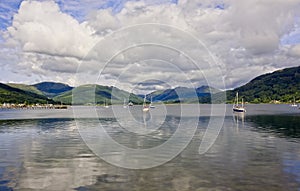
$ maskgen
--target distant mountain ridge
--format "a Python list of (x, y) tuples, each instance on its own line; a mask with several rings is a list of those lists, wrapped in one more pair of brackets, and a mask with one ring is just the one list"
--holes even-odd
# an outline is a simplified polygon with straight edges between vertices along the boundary
[(297, 67), (287, 68), (280, 70), (275, 71), (271, 73), (264, 74), (255, 78), (246, 84), (242, 86), (236, 88), (232, 90), (227, 91), (227, 100), (233, 100), (236, 92), (239, 92), (240, 97), (243, 97), (246, 102), (257, 103), (268, 103), (276, 101), (285, 102), (290, 102), (295, 98), (298, 102), (300, 99), (300, 66)]
[(66, 84), (54, 82), (40, 82), (42, 83), (38, 83), (33, 85), (31, 85), (40, 91), (45, 95), (52, 98), (59, 95), (64, 93), (73, 89), (74, 88)]
[[(95, 84), (89, 84), (85, 85), (82, 85), (55, 97), (54, 98), (55, 101), (60, 101), (64, 103), (71, 104), (72, 102), (73, 101), (74, 104), (85, 104), (89, 103), (104, 104), (104, 103), (111, 104), (119, 104), (123, 103), (125, 98), (126, 103), (127, 102), (132, 102), (136, 104), (140, 104), (144, 101), (139, 97), (134, 94), (132, 94), (123, 90), (121, 90), (115, 87), (109, 86), (103, 86)], [(72, 95), (73, 97), (75, 93), (75, 100), (73, 100), (72, 99)]]
[(220, 91), (220, 90), (207, 86), (202, 86), (195, 89), (193, 88), (181, 87), (177, 87), (173, 89), (171, 89), (155, 91), (151, 93), (146, 96), (149, 101), (152, 97), (153, 102), (159, 101), (168, 102), (197, 102), (198, 98), (203, 98)]
[(7, 85), (14, 88), (20, 89), (24, 91), (34, 93), (40, 95), (47, 96), (45, 97), (53, 98), (57, 96), (73, 89), (74, 88), (66, 84), (53, 82), (42, 82), (40, 83), (39, 83), (31, 85), (14, 83), (9, 83), (5, 85)]
[[(125, 98), (127, 103), (130, 101), (136, 104), (139, 104), (143, 102), (143, 96), (139, 96), (111, 86), (103, 86), (95, 84), (89, 84), (76, 87), (72, 87), (66, 84), (53, 82), (42, 82), (33, 85), (19, 84), (14, 84), (10, 83), (6, 84), (0, 83), (0, 103), (22, 103), (26, 102), (31, 103), (44, 103), (48, 102), (55, 103), (55, 102), (68, 104), (72, 104), (72, 91), (78, 92), (81, 96), (83, 103), (95, 102), (102, 105), (105, 101), (114, 104), (122, 104)], [(244, 101), (252, 103), (269, 103), (275, 100), (282, 102), (290, 102), (295, 98), (299, 103), (300, 99), (300, 66), (296, 67), (288, 68), (259, 76), (255, 78), (248, 83), (233, 90), (226, 91), (227, 99), (229, 103), (233, 101), (236, 92), (239, 92), (240, 97), (245, 99)], [(177, 87), (172, 89), (160, 90), (152, 92), (145, 96), (149, 102), (152, 96), (153, 102), (178, 103), (178, 102), (191, 103), (210, 103), (212, 95), (218, 97), (220, 90), (207, 86), (202, 86), (195, 89), (184, 87)]]
[(11, 83), (7, 83), (9, 84), (5, 84), (11, 87), (17, 88), (22, 90), (25, 91), (35, 93), (39, 95), (44, 95), (44, 93), (39, 90), (34, 86), (32, 85), (23, 84)]
[(46, 97), (47, 96), (42, 95), (29, 91), (27, 91), (17, 88), (1, 83), (0, 84), (0, 103), (13, 103), (19, 104), (27, 103), (25, 104), (43, 103), (54, 103), (54, 101), (53, 100)]

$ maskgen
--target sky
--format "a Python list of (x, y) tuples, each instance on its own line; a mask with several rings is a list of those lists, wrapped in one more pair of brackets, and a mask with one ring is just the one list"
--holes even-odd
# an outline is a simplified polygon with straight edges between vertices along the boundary
[(259, 75), (288, 67), (300, 66), (300, 0), (253, 0), (249, 1), (231, 0), (146, 0), (142, 1), (134, 0), (43, 0), (39, 1), (29, 0), (0, 1), (0, 82), (5, 83), (10, 82), (32, 84), (44, 81), (53, 81), (65, 83), (74, 86), (90, 83), (96, 83), (104, 85), (112, 85), (135, 93), (159, 90), (175, 86), (198, 87), (206, 84), (222, 89), (230, 89), (244, 84)]

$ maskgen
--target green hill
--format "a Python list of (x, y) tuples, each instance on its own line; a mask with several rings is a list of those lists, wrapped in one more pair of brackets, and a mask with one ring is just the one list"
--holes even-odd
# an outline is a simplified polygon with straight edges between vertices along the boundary
[[(4, 84), (0, 83), (0, 103), (46, 103), (61, 102), (67, 104), (71, 104), (73, 90), (77, 94), (75, 104), (84, 104), (93, 103), (102, 104), (106, 102), (109, 104), (122, 104), (124, 100), (139, 104), (143, 102), (143, 96), (138, 98), (138, 96), (111, 86), (91, 85), (84, 85), (74, 88), (65, 84), (52, 82), (44, 82), (33, 85), (17, 84)], [(257, 103), (269, 103), (275, 100), (286, 103), (291, 101), (295, 98), (297, 102), (300, 102), (300, 66), (296, 67), (288, 68), (259, 76), (255, 78), (246, 84), (233, 90), (226, 91), (228, 102), (233, 102), (236, 92), (239, 92), (240, 98), (244, 98), (244, 102)], [(218, 97), (220, 91), (216, 89), (207, 86), (203, 86), (196, 89), (194, 89), (183, 87), (179, 87), (172, 89), (162, 90), (153, 92), (147, 95), (147, 99), (150, 100), (151, 96), (154, 102), (161, 101), (168, 103), (176, 103), (180, 101), (187, 103), (194, 103), (198, 102), (205, 103), (210, 103), (211, 97), (212, 96)], [(53, 99), (46, 98), (48, 97)]]
[(29, 92), (30, 92), (40, 95), (44, 95), (44, 93), (43, 92), (39, 90), (35, 87), (31, 85), (22, 84), (12, 83), (7, 83), (9, 84), (5, 84), (7, 85), (11, 87), (12, 87), (23, 90)]
[(282, 102), (291, 102), (295, 98), (299, 103), (300, 99), (300, 66), (296, 67), (288, 68), (259, 76), (255, 78), (248, 83), (244, 85), (233, 90), (227, 91), (227, 99), (232, 102), (237, 91), (238, 91), (241, 98), (243, 97), (246, 102), (257, 103), (269, 103), (275, 100)]
[(24, 91), (24, 90), (12, 87), (5, 84), (0, 83), (0, 103), (25, 103), (29, 104), (38, 103), (54, 103), (54, 101), (50, 99), (49, 99), (45, 96), (41, 95), (28, 91)]
[(210, 95), (221, 91), (214, 88), (207, 86), (202, 86), (195, 89), (193, 88), (181, 87), (177, 87), (173, 89), (161, 90), (155, 91), (147, 95), (147, 99), (150, 100), (152, 96), (152, 98), (153, 102), (160, 101), (171, 103), (183, 102), (188, 103), (195, 103), (199, 102), (204, 103), (209, 103), (210, 101)]
[(142, 103), (143, 100), (137, 96), (128, 92), (119, 89), (111, 86), (104, 86), (92, 84), (87, 84), (89, 85), (84, 85), (77, 87), (70, 91), (64, 93), (53, 98), (56, 101), (61, 102), (66, 104), (70, 104), (72, 103), (72, 99), (73, 93), (75, 93), (75, 97), (74, 103), (79, 104), (86, 104), (90, 103), (103, 104), (106, 102), (109, 104), (122, 104), (124, 100), (125, 99), (130, 101), (136, 104)]
[(66, 84), (54, 82), (42, 82), (40, 83), (39, 83), (32, 85), (34, 87), (45, 95), (45, 96), (53, 98), (54, 97), (64, 93), (73, 89), (74, 88)]

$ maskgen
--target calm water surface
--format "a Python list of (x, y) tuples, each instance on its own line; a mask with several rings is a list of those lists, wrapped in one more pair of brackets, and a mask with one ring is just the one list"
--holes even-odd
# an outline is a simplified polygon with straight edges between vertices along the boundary
[[(72, 110), (0, 110), (0, 190), (107, 190), (111, 191), (120, 190), (166, 191), (239, 190), (300, 190), (300, 110), (286, 105), (248, 105), (246, 115), (236, 115), (231, 112), (231, 106), (227, 106), (227, 110), (223, 126), (217, 140), (207, 153), (199, 156), (198, 149), (209, 121), (210, 105), (200, 105), (202, 116), (193, 116), (193, 111), (187, 116), (181, 116), (177, 106), (167, 106), (168, 114), (159, 128), (154, 130), (151, 134), (138, 136), (119, 126), (120, 121), (113, 117), (111, 109), (97, 108), (100, 120), (111, 137), (119, 143), (132, 148), (150, 148), (162, 144), (171, 137), (174, 133), (181, 118), (195, 118), (199, 121), (195, 135), (189, 145), (174, 159), (160, 166), (143, 170), (129, 170), (111, 165), (96, 156), (86, 145), (80, 136), (76, 127), (76, 122), (73, 118)], [(82, 118), (81, 122), (91, 126), (92, 120)], [(136, 106), (132, 113), (137, 112), (141, 110)], [(187, 109), (192, 109), (194, 105), (186, 105)]]

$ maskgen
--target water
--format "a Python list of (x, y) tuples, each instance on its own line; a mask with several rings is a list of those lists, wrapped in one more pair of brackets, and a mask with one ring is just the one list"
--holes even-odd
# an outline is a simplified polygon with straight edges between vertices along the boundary
[[(133, 125), (134, 121), (128, 120), (126, 112), (118, 118), (114, 118), (112, 109), (97, 108), (100, 122), (111, 137), (117, 142), (130, 148), (146, 149), (160, 145), (169, 139), (176, 131), (180, 119), (192, 120), (196, 118), (199, 123), (193, 138), (187, 147), (172, 160), (164, 164), (153, 168), (138, 170), (132, 170), (114, 166), (96, 156), (83, 141), (78, 132), (72, 110), (42, 110), (38, 111), (22, 110), (0, 110), (0, 190), (131, 190), (198, 191), (209, 190), (300, 190), (300, 110), (284, 105), (248, 105), (246, 115), (232, 114), (230, 105), (227, 109), (223, 126), (213, 146), (203, 156), (198, 153), (199, 146), (207, 127), (208, 121), (215, 117), (210, 117), (210, 105), (200, 105), (201, 116), (197, 117), (193, 111), (193, 105), (186, 105), (187, 111), (184, 116), (179, 116), (182, 110), (175, 106), (167, 106), (166, 110), (162, 110), (158, 107), (153, 110), (153, 124), (149, 121), (150, 133), (132, 133), (135, 129), (122, 129), (118, 124)], [(137, 124), (148, 120), (138, 115), (139, 107), (132, 108)], [(88, 128), (93, 128), (93, 119), (80, 119), (80, 123), (85, 124)], [(111, 157), (120, 157), (115, 152)], [(79, 108), (86, 114), (86, 108)], [(168, 112), (166, 118), (160, 116)], [(155, 124), (161, 124), (157, 130)], [(161, 118), (166, 119), (161, 123)], [(179, 136), (177, 142), (181, 141)]]

